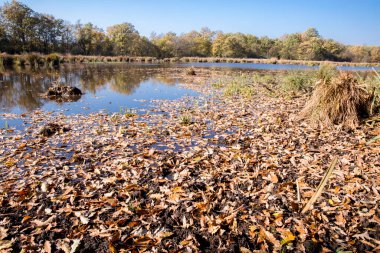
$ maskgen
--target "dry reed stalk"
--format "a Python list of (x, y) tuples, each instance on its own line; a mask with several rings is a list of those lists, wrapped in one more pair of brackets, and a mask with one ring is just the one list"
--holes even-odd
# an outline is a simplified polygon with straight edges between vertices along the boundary
[(319, 185), (316, 190), (316, 191), (302, 210), (301, 213), (303, 214), (307, 212), (317, 199), (321, 194), (327, 182), (331, 175), (333, 170), (335, 167), (338, 160), (337, 157), (335, 157), (329, 167)]

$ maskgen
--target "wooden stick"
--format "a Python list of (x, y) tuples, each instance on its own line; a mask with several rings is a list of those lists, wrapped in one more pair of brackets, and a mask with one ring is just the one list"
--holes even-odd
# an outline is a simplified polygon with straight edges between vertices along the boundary
[(322, 180), (317, 188), (315, 193), (314, 194), (310, 199), (301, 212), (303, 214), (307, 212), (317, 199), (321, 194), (323, 190), (323, 189), (332, 173), (332, 172), (335, 167), (338, 160), (337, 157), (335, 157), (330, 165), (330, 166), (326, 172)]

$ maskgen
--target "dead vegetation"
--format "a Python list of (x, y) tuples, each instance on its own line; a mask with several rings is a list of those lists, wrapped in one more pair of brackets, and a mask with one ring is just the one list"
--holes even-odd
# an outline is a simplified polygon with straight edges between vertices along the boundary
[(67, 132), (71, 129), (69, 127), (60, 125), (55, 123), (48, 123), (40, 129), (39, 134), (45, 137), (49, 137), (57, 133), (62, 133)]
[(192, 76), (196, 75), (195, 69), (194, 68), (190, 68), (186, 70), (186, 74)]
[(319, 80), (310, 99), (301, 113), (301, 117), (308, 120), (313, 124), (322, 124), (326, 126), (337, 125), (337, 124), (345, 126), (345, 127), (354, 128), (358, 126), (361, 119), (369, 116), (370, 108), (373, 96), (364, 87), (360, 85), (352, 74), (342, 72), (339, 76), (332, 78), (331, 81), (327, 80)]
[(46, 97), (64, 97), (81, 96), (82, 94), (81, 90), (76, 87), (67, 86), (61, 85), (55, 85), (57, 86), (50, 87), (46, 93), (45, 94)]

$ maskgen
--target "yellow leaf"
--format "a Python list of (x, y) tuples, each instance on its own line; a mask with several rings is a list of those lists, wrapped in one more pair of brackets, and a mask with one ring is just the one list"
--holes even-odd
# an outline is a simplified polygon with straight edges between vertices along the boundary
[(286, 237), (282, 239), (280, 245), (281, 243), (281, 247), (282, 246), (290, 242), (295, 240), (296, 239), (294, 235), (290, 232), (285, 233), (287, 234)]
[(160, 233), (160, 237), (163, 238), (169, 237), (174, 234), (171, 232), (162, 232), (164, 233)]
[(136, 239), (134, 243), (138, 245), (147, 245), (152, 242), (152, 239), (150, 237), (146, 236), (142, 236), (142, 237)]
[(21, 222), (24, 223), (31, 219), (33, 217), (29, 216), (25, 216), (25, 218), (24, 216)]
[(185, 191), (181, 188), (183, 187), (176, 187), (171, 191), (174, 193), (183, 192)]
[(110, 241), (108, 244), (109, 248), (109, 252), (113, 253), (117, 253), (117, 250), (116, 249)]
[(183, 246), (185, 246), (189, 244), (189, 241), (188, 240), (184, 240), (179, 243)]
[(195, 157), (192, 162), (192, 163), (196, 163), (202, 160), (202, 157), (198, 156), (199, 157)]
[(13, 242), (9, 240), (0, 240), (0, 250), (6, 250), (11, 248), (13, 243)]
[(9, 160), (5, 162), (5, 166), (10, 167), (14, 166), (16, 164), (16, 160), (12, 158), (9, 158), (11, 159), (7, 159)]

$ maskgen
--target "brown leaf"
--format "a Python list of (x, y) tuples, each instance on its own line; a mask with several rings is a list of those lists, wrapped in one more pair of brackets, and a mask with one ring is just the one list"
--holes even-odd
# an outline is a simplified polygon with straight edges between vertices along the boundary
[(44, 251), (47, 253), (51, 253), (51, 242), (49, 241), (45, 241), (44, 246)]

